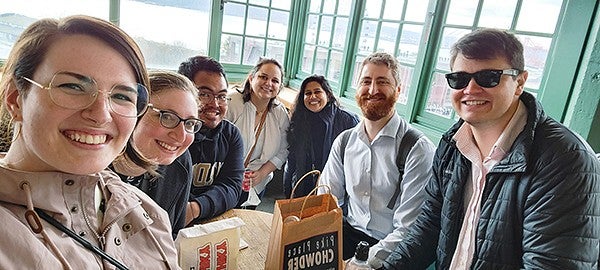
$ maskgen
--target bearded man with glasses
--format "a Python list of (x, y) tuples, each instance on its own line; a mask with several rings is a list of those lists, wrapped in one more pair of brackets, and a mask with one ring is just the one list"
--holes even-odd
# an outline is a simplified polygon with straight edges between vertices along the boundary
[(461, 38), (452, 48), (450, 64), (453, 72), (446, 75), (449, 86), (453, 89), (451, 100), (460, 120), (442, 136), (433, 164), (434, 177), (426, 188), (428, 197), (419, 216), (404, 239), (384, 263), (384, 269), (423, 269), (436, 260), (436, 269), (596, 269), (598, 265), (600, 230), (600, 165), (591, 148), (581, 137), (547, 115), (531, 93), (523, 91), (529, 73), (524, 68), (523, 46), (514, 35), (502, 30), (479, 29)]

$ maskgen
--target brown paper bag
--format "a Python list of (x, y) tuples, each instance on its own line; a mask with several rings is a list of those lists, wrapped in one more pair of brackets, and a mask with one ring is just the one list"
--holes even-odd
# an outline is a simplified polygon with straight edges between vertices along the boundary
[(329, 193), (317, 195), (312, 195), (321, 186), (317, 186), (307, 197), (278, 200), (275, 203), (267, 257), (265, 268), (269, 270), (276, 269), (343, 269), (342, 250), (342, 211), (337, 205), (335, 197)]

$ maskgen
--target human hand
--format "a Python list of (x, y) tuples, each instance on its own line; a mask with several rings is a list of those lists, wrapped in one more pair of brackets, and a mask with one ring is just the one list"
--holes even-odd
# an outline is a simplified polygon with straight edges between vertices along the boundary
[(188, 225), (196, 218), (200, 215), (200, 207), (198, 203), (194, 201), (190, 202), (188, 202), (186, 206), (185, 219), (185, 224)]
[(242, 187), (244, 188), (245, 185), (247, 185), (249, 191), (250, 187), (254, 187), (261, 183), (264, 179), (266, 175), (266, 174), (262, 172), (262, 170), (258, 169), (260, 170), (253, 171), (249, 170), (244, 173), (244, 179)]

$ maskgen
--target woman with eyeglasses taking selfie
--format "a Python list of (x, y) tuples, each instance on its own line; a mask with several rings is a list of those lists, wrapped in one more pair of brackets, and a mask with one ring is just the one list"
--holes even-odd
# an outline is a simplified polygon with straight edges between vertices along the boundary
[[(139, 117), (148, 107), (148, 77), (141, 52), (131, 37), (109, 22), (86, 16), (71, 16), (60, 20), (42, 19), (25, 29), (15, 44), (8, 58), (0, 85), (0, 93), (3, 98), (2, 111), (11, 121), (13, 136), (9, 151), (0, 157), (0, 219), (3, 223), (0, 227), (2, 258), (0, 262), (0, 269), (178, 269), (176, 252), (171, 235), (169, 220), (165, 211), (143, 192), (121, 181), (117, 175), (106, 168), (124, 149), (132, 147), (127, 143)], [(137, 154), (133, 158), (140, 167), (151, 168), (150, 164)]]
[(192, 163), (190, 154), (187, 150), (193, 141), (195, 133), (200, 130), (202, 123), (198, 118), (198, 91), (190, 80), (178, 73), (167, 71), (154, 71), (149, 74), (151, 91), (149, 109), (141, 118), (133, 133), (131, 140), (135, 149), (140, 152), (143, 156), (159, 166), (156, 171), (147, 169), (136, 164), (130, 159), (131, 151), (118, 156), (112, 164), (112, 168), (120, 175), (123, 180), (139, 188), (151, 197), (168, 213), (173, 230), (173, 239), (177, 236), (178, 231), (185, 227), (186, 206), (189, 197), (192, 178)]

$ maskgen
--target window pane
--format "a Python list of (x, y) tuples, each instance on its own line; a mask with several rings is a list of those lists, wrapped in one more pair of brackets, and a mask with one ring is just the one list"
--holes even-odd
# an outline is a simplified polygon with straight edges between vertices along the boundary
[[(550, 33), (554, 32), (562, 4), (562, 0), (529, 0), (523, 2), (517, 24), (517, 30)], [(529, 14), (543, 14), (543, 16), (532, 16)]]
[[(160, 69), (177, 69), (182, 60), (190, 56), (199, 54), (206, 55), (208, 51), (209, 19), (211, 5), (209, 0), (205, 0), (194, 2), (194, 6), (187, 5), (173, 6), (156, 5), (137, 1), (123, 0), (121, 4), (120, 26), (136, 40), (144, 55), (148, 67)], [(177, 27), (184, 25), (192, 25), (197, 26), (191, 28)], [(146, 16), (136, 16), (142, 13)]]
[(378, 41), (378, 51), (384, 51), (393, 55), (394, 53), (399, 27), (399, 23), (385, 23), (385, 21), (382, 25), (381, 30)]
[(407, 5), (405, 19), (406, 21), (421, 22), (425, 22), (425, 21), (427, 14), (428, 1), (416, 0), (409, 0), (408, 4)]
[(352, 80), (352, 84), (353, 88), (356, 88), (357, 86), (357, 82), (358, 82), (361, 70), (360, 69), (362, 62), (365, 58), (364, 56), (358, 56), (355, 58), (354, 65)]
[(317, 52), (315, 62), (314, 72), (313, 73), (322, 75), (325, 74), (326, 66), (327, 68), (328, 51), (325, 49), (321, 48), (317, 48)]
[(452, 45), (459, 39), (466, 34), (470, 33), (470, 30), (450, 28), (446, 28), (444, 31), (441, 46), (438, 51), (437, 61), (436, 68), (440, 70), (450, 70), (449, 62), (450, 60), (450, 50)]
[(271, 58), (277, 59), (279, 63), (284, 64), (285, 44), (286, 43), (282, 41), (271, 40), (267, 41), (267, 50), (265, 55)]
[(283, 40), (287, 38), (287, 27), (289, 19), (289, 12), (287, 12), (272, 10), (270, 19), (269, 28), (269, 38), (281, 39)]
[[(236, 54), (238, 62), (235, 64), (248, 65), (255, 65), (259, 58), (263, 56), (274, 58), (282, 62), (285, 49), (288, 30), (288, 23), (290, 16), (289, 10), (278, 10), (274, 9), (270, 6), (275, 0), (237, 0), (235, 4), (233, 1), (225, 1), (225, 13), (222, 25), (222, 35), (227, 34), (231, 34), (225, 29), (234, 28), (238, 33), (240, 27), (244, 29), (244, 33), (239, 34), (243, 41), (241, 44), (240, 55)], [(283, 3), (279, 3), (280, 7), (291, 6), (291, 0), (287, 0)], [(234, 67), (235, 70), (244, 67)], [(235, 23), (235, 27), (230, 25)], [(233, 14), (236, 16), (230, 15), (226, 14)], [(228, 18), (235, 18), (234, 20)]]
[(250, 4), (254, 4), (264, 6), (268, 6), (269, 4), (269, 0), (250, 0), (248, 1)]
[(403, 104), (406, 105), (408, 101), (409, 92), (411, 85), (411, 80), (414, 69), (414, 68), (408, 66), (400, 65), (399, 70), (400, 75), (401, 91), (397, 103)]
[(35, 0), (29, 1), (1, 1), (0, 22), (2, 29), (0, 36), (0, 59), (6, 59), (8, 56), (13, 45), (24, 29), (39, 19), (46, 18), (59, 18), (77, 14), (84, 14), (108, 20), (109, 9), (109, 5), (108, 1), (102, 0), (78, 1), (63, 0), (59, 1)]
[(359, 52), (364, 53), (371, 53), (374, 49), (375, 36), (377, 28), (377, 22), (373, 21), (364, 20), (363, 23), (361, 31), (359, 35), (359, 43), (358, 48)]
[(346, 18), (337, 17), (336, 19), (332, 45), (333, 48), (344, 49), (345, 45), (347, 32), (348, 28), (348, 19)]
[(243, 34), (243, 30), (245, 18), (245, 5), (227, 2), (224, 6), (224, 11), (222, 27), (222, 32), (238, 34)]
[(385, 8), (383, 11), (383, 18), (389, 20), (396, 20), (398, 21), (402, 19), (402, 11), (404, 8), (404, 1), (396, 0), (392, 1), (389, 0), (385, 1)]
[(261, 56), (265, 56), (264, 55), (265, 40), (256, 38), (246, 38), (245, 41), (243, 53), (243, 58), (242, 65), (254, 65), (257, 63)]
[(290, 10), (291, 6), (291, 0), (274, 0), (273, 2), (272, 0), (272, 5), (270, 5), (274, 8), (277, 8), (286, 10)]
[(510, 29), (516, 6), (518, 0), (489, 0), (484, 2), (480, 17), (478, 22), (479, 27), (489, 27), (505, 29)]
[(425, 110), (426, 111), (443, 117), (449, 119), (452, 117), (453, 108), (450, 100), (450, 95), (453, 90), (448, 87), (444, 74), (438, 72), (434, 72), (434, 74), (430, 91)]
[(327, 79), (331, 81), (339, 82), (339, 81), (341, 77), (342, 56), (342, 52), (335, 51), (331, 51), (331, 54), (329, 60), (330, 61), (328, 65), (329, 68), (327, 76)]
[(450, 5), (449, 11), (446, 18), (446, 23), (449, 24), (469, 26), (473, 25), (475, 15), (479, 0), (453, 0)]
[(330, 44), (331, 32), (333, 20), (333, 18), (328, 16), (322, 16), (321, 19), (320, 31), (319, 36), (319, 40), (318, 44), (322, 46), (329, 46)]
[(322, 13), (329, 14), (335, 14), (335, 10), (336, 0), (324, 0)]
[(321, 6), (322, 2), (321, 0), (311, 0), (310, 5), (310, 12), (315, 13), (320, 13), (321, 9), (320, 9), (322, 5)]
[(238, 36), (223, 34), (221, 38), (220, 58), (220, 62), (225, 63), (240, 64), (241, 60), (242, 37)]
[(315, 48), (315, 46), (309, 45), (305, 45), (302, 59), (302, 63), (301, 70), (307, 73), (312, 73), (312, 68), (314, 56)]
[(532, 89), (539, 89), (549, 50), (552, 42), (551, 38), (518, 35), (518, 38), (522, 43), (524, 47), (525, 68), (529, 72), (525, 87)]
[(399, 43), (398, 52), (398, 58), (400, 62), (407, 63), (414, 65), (417, 59), (420, 46), (421, 38), (423, 30), (423, 26), (415, 25), (405, 25), (403, 28), (401, 38)]
[(305, 43), (316, 44), (316, 37), (318, 21), (318, 16), (316, 15), (309, 15), (308, 18), (306, 33), (305, 39)]
[(364, 17), (367, 18), (379, 18), (381, 13), (382, 1), (383, 0), (366, 0), (365, 6)]
[(352, 0), (339, 0), (337, 15), (349, 16), (350, 14), (350, 10), (352, 6)]
[(246, 35), (265, 37), (266, 35), (267, 24), (266, 20), (268, 16), (268, 10), (265, 8), (261, 8), (249, 6), (248, 9), (248, 19), (246, 23)]
[(385, 6), (383, 17), (385, 19), (395, 20), (399, 20), (403, 19), (401, 17), (404, 6), (404, 1), (402, 0), (387, 0)]

